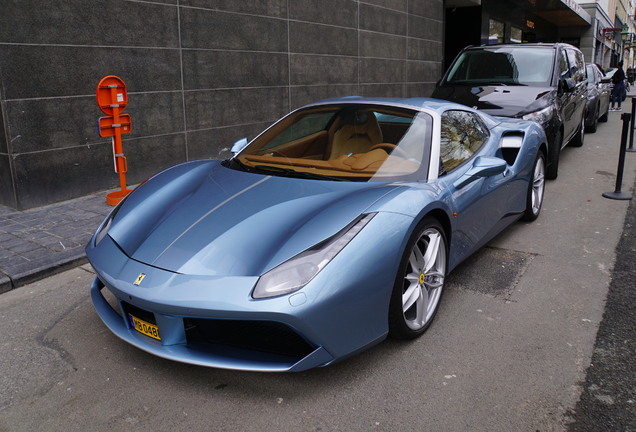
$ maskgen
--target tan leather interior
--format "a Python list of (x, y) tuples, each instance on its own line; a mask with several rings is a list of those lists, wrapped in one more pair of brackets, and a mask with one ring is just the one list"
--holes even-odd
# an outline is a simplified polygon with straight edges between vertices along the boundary
[(372, 145), (383, 142), (382, 132), (375, 116), (372, 112), (366, 111), (357, 111), (349, 113), (338, 125), (338, 129), (334, 133), (329, 155), (329, 159), (335, 159), (343, 155), (349, 155), (363, 153), (367, 152)]
[(243, 162), (251, 166), (265, 165), (286, 168), (293, 167), (294, 170), (334, 176), (347, 176), (376, 175), (381, 166), (382, 170), (381, 175), (399, 175), (413, 173), (419, 168), (419, 164), (399, 157), (389, 156), (383, 149), (376, 149), (369, 152), (351, 155), (343, 155), (335, 159), (327, 160), (311, 160), (303, 158), (283, 158), (267, 155), (246, 155)]

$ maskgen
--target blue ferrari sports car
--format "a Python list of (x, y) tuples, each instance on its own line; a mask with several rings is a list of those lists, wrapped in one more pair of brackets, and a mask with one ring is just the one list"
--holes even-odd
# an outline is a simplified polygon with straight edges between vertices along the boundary
[(132, 345), (160, 357), (202, 366), (257, 371), (299, 371), (329, 365), (377, 344), (388, 336), (407, 340), (421, 335), (430, 325), (439, 306), (447, 273), (517, 219), (537, 219), (543, 202), (546, 138), (542, 129), (535, 122), (492, 117), (462, 105), (431, 99), (372, 99), (349, 97), (313, 103), (291, 112), (248, 143), (247, 138), (236, 142), (230, 159), (192, 161), (169, 168), (140, 185), (108, 215), (85, 249), (97, 275), (91, 288), (92, 301), (100, 318), (115, 335)]

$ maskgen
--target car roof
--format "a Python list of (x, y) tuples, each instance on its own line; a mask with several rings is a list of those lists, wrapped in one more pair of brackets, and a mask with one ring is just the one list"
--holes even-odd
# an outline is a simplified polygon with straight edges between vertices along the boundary
[(554, 43), (522, 43), (500, 44), (484, 44), (479, 46), (475, 45), (468, 46), (463, 50), (476, 49), (484, 49), (505, 47), (506, 48), (552, 48), (561, 47), (574, 49), (579, 50), (580, 49), (573, 45), (565, 43), (560, 42)]
[(308, 104), (303, 107), (320, 105), (343, 104), (363, 104), (389, 106), (395, 107), (408, 108), (420, 110), (430, 110), (440, 113), (449, 109), (458, 109), (475, 111), (468, 107), (457, 103), (444, 100), (420, 97), (412, 98), (370, 98), (359, 96), (349, 96), (322, 100)]

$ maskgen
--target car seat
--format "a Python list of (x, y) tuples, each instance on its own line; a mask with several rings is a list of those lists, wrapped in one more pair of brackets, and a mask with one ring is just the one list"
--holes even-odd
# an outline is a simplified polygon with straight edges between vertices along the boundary
[(383, 138), (381, 130), (375, 115), (372, 112), (366, 111), (350, 111), (343, 114), (337, 129), (333, 136), (329, 159), (333, 159), (343, 155), (352, 154), (365, 153), (374, 145), (382, 142)]

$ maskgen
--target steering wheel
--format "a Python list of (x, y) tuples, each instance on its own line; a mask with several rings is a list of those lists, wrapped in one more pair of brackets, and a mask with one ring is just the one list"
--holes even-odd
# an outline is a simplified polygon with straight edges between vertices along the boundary
[(396, 153), (393, 155), (401, 157), (405, 159), (409, 159), (410, 157), (404, 150), (400, 148), (396, 145), (391, 143), (379, 143), (372, 146), (369, 151), (376, 149), (380, 149), (384, 150), (389, 154)]

